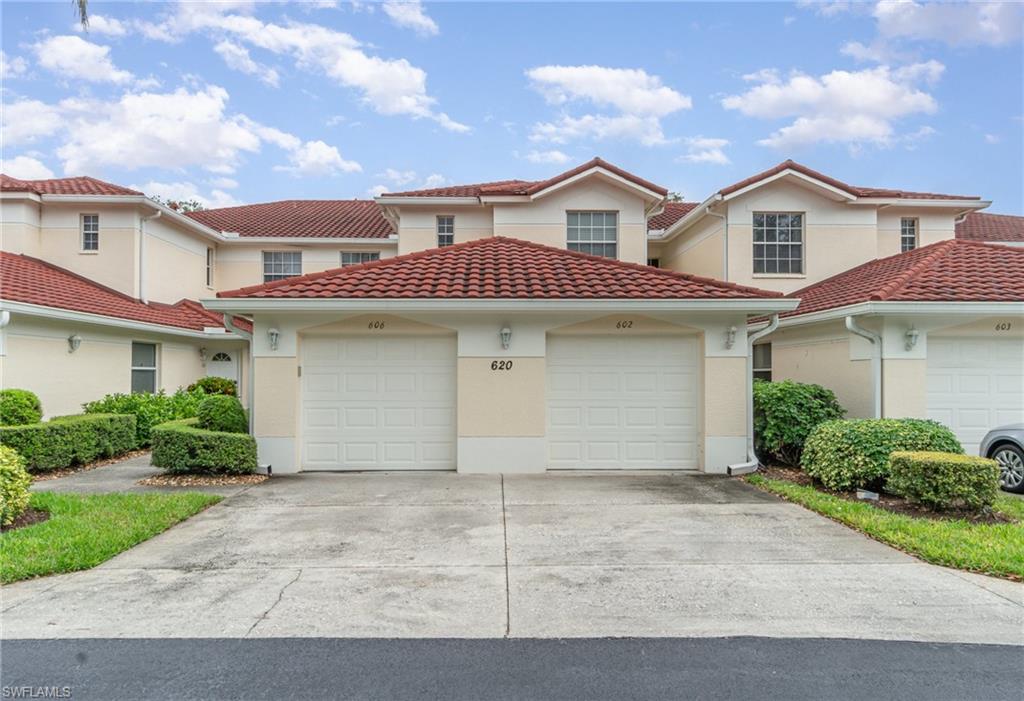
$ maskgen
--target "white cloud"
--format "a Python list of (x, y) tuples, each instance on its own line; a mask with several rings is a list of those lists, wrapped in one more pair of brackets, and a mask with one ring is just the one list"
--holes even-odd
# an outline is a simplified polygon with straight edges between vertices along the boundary
[(797, 0), (796, 4), (799, 7), (812, 10), (821, 16), (832, 17), (845, 13), (853, 9), (853, 4), (848, 0)]
[(378, 197), (390, 191), (390, 188), (385, 185), (380, 184), (370, 187), (367, 192), (370, 196), (374, 198)]
[(343, 172), (359, 172), (363, 169), (358, 162), (343, 159), (337, 148), (329, 145), (321, 140), (307, 142), (292, 151), (289, 157), (291, 166), (276, 166), (275, 170), (292, 173), (297, 176), (328, 176)]
[(723, 149), (731, 143), (726, 139), (702, 137), (691, 137), (685, 140), (688, 150), (686, 154), (682, 155), (679, 160), (692, 163), (707, 163), (721, 165), (726, 165), (731, 162)]
[(93, 82), (110, 82), (120, 84), (128, 82), (132, 79), (132, 73), (116, 68), (109, 55), (111, 48), (89, 42), (77, 36), (64, 35), (45, 38), (33, 46), (39, 65), (68, 80), (78, 79)]
[(24, 58), (20, 57), (9, 58), (6, 53), (0, 50), (0, 78), (6, 79), (18, 77), (24, 75), (27, 70), (27, 63)]
[(422, 186), (425, 189), (441, 187), (448, 184), (448, 180), (445, 176), (435, 173), (427, 176), (424, 180)]
[(227, 177), (217, 177), (215, 178), (211, 178), (208, 182), (214, 187), (222, 189), (236, 189), (239, 185), (237, 180)]
[(55, 133), (63, 125), (59, 109), (38, 100), (21, 100), (5, 105), (0, 114), (2, 118), (2, 126), (0, 130), (2, 134), (2, 142), (7, 146), (18, 143), (29, 142)]
[(774, 68), (763, 68), (756, 71), (742, 75), (742, 79), (747, 82), (752, 82), (769, 83), (774, 84), (780, 82), (781, 79), (778, 70)]
[(376, 177), (385, 179), (391, 183), (398, 185), (405, 185), (414, 181), (417, 177), (416, 171), (412, 170), (400, 171), (393, 168), (388, 168), (382, 173), (378, 173)]
[(219, 208), (239, 205), (243, 203), (230, 194), (219, 189), (215, 189), (205, 195), (198, 186), (189, 181), (165, 182), (150, 181), (143, 184), (133, 184), (128, 187), (141, 191), (151, 197), (158, 197), (164, 201), (183, 201), (194, 200), (200, 202), (205, 208)]
[[(415, 190), (442, 187), (450, 181), (444, 176), (437, 173), (431, 174), (420, 180), (418, 174), (412, 170), (404, 171), (388, 168), (382, 173), (378, 173), (375, 177), (386, 180), (391, 184), (378, 183), (367, 190), (371, 197), (376, 197), (386, 193), (396, 191), (400, 188), (404, 190)], [(418, 182), (409, 187), (402, 187)]]
[(246, 74), (255, 76), (263, 82), (274, 87), (278, 87), (279, 81), (278, 73), (272, 68), (261, 64), (252, 59), (247, 49), (238, 44), (225, 39), (214, 46), (214, 51), (220, 55), (229, 68)]
[(550, 150), (542, 151), (532, 150), (525, 155), (525, 159), (533, 163), (544, 164), (565, 164), (571, 160), (570, 156), (559, 150)]
[(1019, 40), (1024, 26), (1024, 8), (1017, 2), (968, 2), (964, 3), (942, 2), (917, 3), (910, 0), (884, 0), (877, 3), (873, 13), (876, 20), (879, 33), (888, 38), (903, 37), (916, 40), (939, 41), (952, 46), (973, 45), (1001, 46)]
[(644, 145), (650, 146), (668, 143), (658, 118), (629, 115), (616, 116), (586, 115), (577, 118), (566, 115), (554, 122), (541, 122), (533, 125), (530, 139), (534, 141), (548, 141), (553, 143), (564, 144), (572, 140), (583, 139), (603, 140), (612, 139), (635, 140)]
[(435, 21), (426, 14), (422, 4), (419, 0), (386, 0), (381, 6), (383, 11), (397, 26), (414, 30), (418, 34), (425, 36), (433, 36), (439, 34), (439, 28)]
[(984, 136), (984, 141), (988, 144), (995, 145), (993, 144), (998, 144), (1001, 142), (1001, 138), (998, 134), (986, 133)]
[(876, 41), (869, 45), (864, 44), (856, 41), (848, 41), (840, 49), (840, 53), (850, 57), (859, 62), (869, 62), (884, 63), (891, 60), (894, 56), (892, 50), (888, 44)]
[(894, 69), (884, 66), (857, 71), (836, 70), (819, 77), (796, 72), (783, 82), (763, 82), (741, 94), (728, 96), (722, 100), (723, 106), (748, 116), (763, 119), (795, 118), (793, 122), (760, 141), (762, 145), (787, 148), (820, 142), (847, 143), (871, 143), (882, 146), (891, 145), (897, 138), (894, 121), (916, 114), (930, 114), (936, 111), (937, 103), (933, 97), (916, 86), (917, 82), (935, 82), (945, 68), (935, 60)]
[[(95, 14), (89, 14), (88, 31), (89, 34), (98, 34), (119, 37), (127, 34), (128, 30), (124, 23), (117, 19)], [(72, 27), (73, 31), (82, 32), (86, 30), (77, 21)]]
[(18, 156), (13, 158), (0, 160), (0, 172), (15, 178), (30, 180), (54, 178), (54, 174), (47, 166), (37, 159), (26, 156)]

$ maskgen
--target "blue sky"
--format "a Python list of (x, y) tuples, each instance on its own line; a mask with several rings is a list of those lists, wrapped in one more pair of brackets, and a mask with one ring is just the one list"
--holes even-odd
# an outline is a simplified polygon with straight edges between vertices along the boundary
[(291, 198), (349, 198), (440, 184), (548, 177), (597, 155), (695, 200), (789, 157), (854, 184), (980, 195), (993, 200), (992, 212), (1024, 213), (1022, 10), (1014, 4), (845, 3), (355, 3), (91, 3), (91, 30), (77, 31), (70, 1), (3, 4), (3, 171), (21, 178), (88, 174), (166, 197), (199, 198), (213, 206)]

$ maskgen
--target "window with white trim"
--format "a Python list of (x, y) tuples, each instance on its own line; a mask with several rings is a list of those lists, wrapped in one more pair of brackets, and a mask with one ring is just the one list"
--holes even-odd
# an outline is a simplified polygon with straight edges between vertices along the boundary
[(753, 346), (753, 378), (768, 381), (772, 381), (772, 347), (771, 343), (761, 343)]
[(263, 279), (264, 283), (296, 276), (302, 275), (302, 264), (301, 251), (263, 251)]
[(214, 260), (215, 253), (213, 247), (207, 247), (206, 252), (206, 258), (205, 279), (207, 287), (213, 287), (213, 282)]
[(352, 252), (342, 251), (340, 254), (340, 265), (343, 267), (365, 263), (378, 260), (380, 255), (379, 252)]
[(580, 211), (578, 212), (567, 212), (567, 246), (569, 250), (610, 258), (617, 258), (617, 212)]
[(438, 247), (444, 247), (454, 245), (454, 216), (450, 215), (441, 215), (436, 217), (437, 227), (437, 243)]
[(81, 217), (81, 250), (91, 252), (98, 251), (99, 247), (99, 214), (83, 214)]
[(152, 343), (132, 342), (131, 347), (131, 393), (155, 393), (157, 386), (157, 345)]
[(793, 212), (755, 212), (753, 216), (753, 274), (802, 274), (804, 254), (803, 245), (803, 213)]
[(918, 246), (918, 220), (915, 218), (909, 218), (905, 217), (901, 218), (900, 231), (900, 251), (905, 252), (913, 250)]

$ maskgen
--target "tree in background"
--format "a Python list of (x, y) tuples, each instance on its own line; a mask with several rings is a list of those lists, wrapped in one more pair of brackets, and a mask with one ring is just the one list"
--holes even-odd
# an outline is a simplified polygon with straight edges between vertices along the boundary
[(184, 212), (200, 211), (206, 209), (202, 203), (195, 199), (181, 200), (175, 200), (168, 198), (164, 198), (157, 196), (151, 196), (151, 199), (176, 211)]

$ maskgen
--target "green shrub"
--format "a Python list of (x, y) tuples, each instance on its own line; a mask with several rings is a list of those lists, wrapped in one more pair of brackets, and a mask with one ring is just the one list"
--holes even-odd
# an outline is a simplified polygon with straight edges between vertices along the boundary
[(16, 450), (24, 458), (28, 469), (37, 472), (63, 468), (120, 455), (138, 447), (135, 417), (130, 415), (102, 414), (85, 414), (52, 418), (49, 422), (17, 426), (0, 427), (0, 442)]
[(936, 451), (962, 454), (963, 450), (959, 442), (949, 429), (934, 421), (918, 419), (856, 419), (824, 422), (814, 429), (805, 442), (801, 465), (806, 473), (829, 489), (846, 490), (857, 488), (882, 489), (888, 476), (889, 456), (896, 451)]
[(4, 445), (0, 445), (0, 525), (9, 525), (25, 510), (29, 501), (29, 490), (32, 480), (25, 468), (25, 461), (14, 449)]
[(190, 392), (200, 388), (208, 395), (218, 394), (232, 396), (237, 396), (237, 381), (226, 378), (214, 376), (202, 377), (187, 388)]
[(993, 505), (999, 492), (999, 466), (994, 460), (954, 453), (896, 451), (890, 457), (890, 473), (886, 487), (889, 492), (905, 497), (910, 501), (936, 509), (963, 509), (978, 510)]
[(798, 465), (806, 438), (814, 428), (825, 421), (841, 419), (845, 412), (832, 391), (819, 385), (798, 383), (793, 381), (767, 382), (758, 380), (753, 385), (754, 427), (758, 453), (764, 457), (786, 465)]
[(0, 425), (9, 426), (38, 423), (43, 416), (42, 408), (39, 398), (33, 393), (27, 390), (11, 388), (0, 390)]
[(83, 408), (87, 414), (102, 413), (130, 414), (136, 417), (137, 440), (140, 447), (149, 445), (151, 428), (155, 425), (178, 419), (196, 417), (199, 403), (206, 395), (202, 389), (188, 390), (180, 389), (170, 396), (164, 391), (153, 393), (112, 394), (98, 400), (84, 404)]
[(239, 400), (233, 396), (219, 395), (213, 395), (202, 400), (197, 410), (198, 427), (206, 430), (236, 433), (248, 433), (248, 422), (246, 414)]
[(255, 439), (248, 434), (211, 431), (197, 427), (198, 419), (194, 418), (169, 422), (153, 427), (152, 464), (163, 469), (170, 474), (196, 473), (231, 474), (246, 474), (255, 472), (257, 465), (257, 455)]

